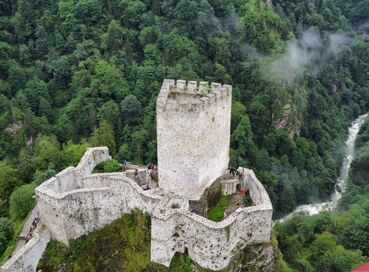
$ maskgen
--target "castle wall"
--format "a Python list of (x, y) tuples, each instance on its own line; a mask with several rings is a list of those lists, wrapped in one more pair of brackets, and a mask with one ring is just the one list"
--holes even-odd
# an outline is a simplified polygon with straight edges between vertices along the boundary
[(256, 206), (240, 208), (221, 222), (214, 222), (184, 209), (173, 209), (164, 203), (159, 204), (158, 208), (153, 212), (152, 224), (151, 260), (158, 263), (168, 266), (175, 252), (184, 252), (187, 250), (190, 258), (196, 262), (202, 267), (217, 271), (227, 267), (235, 253), (248, 245), (260, 243), (269, 242), (271, 233), (272, 223), (272, 206), (268, 197), (264, 198), (264, 189), (251, 170), (244, 169), (240, 169), (243, 173), (249, 187), (251, 197), (257, 197), (258, 199), (253, 200)]
[(60, 211), (62, 211), (62, 203), (58, 197), (57, 199), (57, 195), (50, 195), (46, 192), (36, 191), (37, 203), (37, 208), (43, 221), (50, 231), (51, 238), (59, 241), (65, 244), (68, 244), (68, 239), (65, 227), (64, 226), (64, 214)]
[[(70, 173), (75, 171), (73, 167), (60, 173), (36, 188), (37, 203), (41, 218), (50, 232), (51, 237), (68, 245), (68, 240), (73, 239), (92, 231), (101, 228), (134, 209), (139, 209), (152, 215), (151, 239), (151, 261), (165, 265), (169, 265), (175, 252), (188, 252), (190, 258), (203, 267), (213, 270), (220, 270), (228, 266), (233, 256), (241, 249), (249, 245), (269, 242), (272, 224), (272, 207), (268, 196), (264, 188), (251, 170), (240, 168), (239, 171), (242, 175), (241, 183), (249, 188), (251, 197), (255, 206), (238, 209), (228, 217), (220, 222), (214, 222), (189, 211), (189, 199), (169, 193), (162, 197), (160, 188), (144, 191), (132, 177), (132, 173), (128, 172), (80, 175)], [(19, 265), (27, 265), (41, 256), (24, 253), (22, 258), (18, 258)], [(146, 176), (141, 172), (137, 175), (139, 180)], [(62, 184), (65, 177), (66, 184)]]
[(48, 230), (42, 226), (35, 230), (33, 234), (33, 238), (30, 240), (17, 252), (3, 265), (0, 268), (0, 272), (8, 272), (31, 271), (36, 271), (37, 265), (47, 245), (50, 240), (50, 234)]
[(193, 199), (199, 199), (205, 188), (207, 187), (227, 169), (229, 160), (230, 125), (232, 86), (212, 83), (211, 88), (212, 92), (206, 96), (201, 95), (208, 87), (203, 83), (199, 86), (194, 82), (177, 81), (176, 86), (172, 80), (166, 80), (163, 85), (157, 101), (157, 130), (158, 152), (159, 186), (167, 192), (172, 192)]
[(148, 181), (147, 173), (146, 169), (138, 169), (136, 170), (129, 170), (125, 171), (126, 176), (131, 179), (135, 181), (140, 185), (146, 185)]
[[(259, 207), (235, 212), (233, 217), (221, 223), (215, 223), (200, 217), (194, 214), (178, 213), (166, 220), (159, 219), (154, 217), (152, 223), (151, 260), (164, 265), (169, 266), (171, 260), (176, 252), (180, 252), (184, 253), (186, 248), (190, 258), (202, 267), (216, 271), (226, 268), (237, 251), (248, 245), (270, 241), (272, 211), (266, 207), (263, 209)], [(167, 230), (158, 233), (157, 229)]]
[(54, 187), (55, 191), (60, 192), (70, 191), (78, 186), (76, 182), (79, 179), (75, 179), (75, 174), (74, 167), (69, 167), (56, 174), (55, 177), (56, 181), (55, 183), (56, 187)]
[(73, 190), (65, 193), (52, 196), (37, 190), (38, 208), (46, 226), (49, 228), (53, 238), (68, 245), (68, 240), (76, 238), (94, 230), (101, 228), (115, 220), (121, 217), (124, 213), (128, 213), (137, 208), (145, 212), (152, 213), (153, 207), (157, 205), (161, 198), (150, 191), (144, 191), (133, 181), (123, 176), (118, 177), (100, 176), (100, 174), (96, 174), (84, 180), (84, 184), (94, 184), (94, 187), (85, 188)]
[[(151, 214), (155, 206), (159, 203), (161, 196), (155, 194), (156, 190), (151, 190), (145, 191), (134, 181), (128, 177), (125, 172), (114, 173), (90, 174), (94, 167), (103, 160), (110, 158), (106, 152), (106, 148), (95, 148), (87, 151), (80, 164), (87, 167), (70, 167), (55, 176), (36, 188), (37, 204), (40, 215), (44, 223), (50, 230), (52, 238), (68, 245), (68, 240), (73, 239), (92, 231), (101, 228), (136, 208)], [(146, 170), (140, 170), (137, 177), (141, 183), (146, 175)]]
[(238, 180), (230, 180), (228, 181), (223, 183), (222, 186), (223, 191), (225, 195), (231, 195), (237, 192), (237, 185), (240, 184)]
[(77, 174), (81, 175), (79, 176), (84, 176), (90, 174), (95, 167), (100, 163), (107, 160), (111, 159), (111, 156), (109, 155), (109, 151), (107, 147), (95, 147), (93, 148), (88, 148), (78, 164), (75, 169)]

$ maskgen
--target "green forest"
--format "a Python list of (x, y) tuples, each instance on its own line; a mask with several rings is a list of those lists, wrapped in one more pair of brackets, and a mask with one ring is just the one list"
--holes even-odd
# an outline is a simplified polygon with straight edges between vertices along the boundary
[[(273, 204), (275, 220), (286, 214), (298, 205), (328, 198), (334, 187), (343, 157), (344, 143), (350, 122), (369, 109), (369, 0), (273, 0), (271, 4), (262, 0), (1, 0), (0, 5), (0, 249), (1, 262), (10, 256), (25, 217), (35, 204), (34, 188), (65, 167), (77, 163), (87, 147), (107, 145), (115, 160), (103, 167), (110, 170), (123, 160), (138, 164), (156, 163), (156, 139), (155, 104), (163, 79), (167, 78), (227, 83), (233, 85), (233, 103), (231, 125), (231, 165), (252, 168), (266, 188)], [(292, 271), (347, 271), (369, 259), (369, 211), (368, 192), (369, 172), (369, 124), (365, 124), (357, 143), (358, 153), (352, 167), (350, 186), (341, 202), (339, 211), (310, 217), (297, 217), (283, 224), (277, 224), (276, 233), (283, 256)]]
[(279, 247), (283, 253), (284, 258), (295, 271), (349, 271), (362, 263), (367, 262), (369, 254), (369, 140), (369, 119), (364, 124), (356, 141), (356, 145), (357, 153), (351, 167), (351, 171), (348, 189), (343, 195), (336, 212), (326, 212), (309, 217), (300, 216), (292, 219), (282, 224), (278, 224), (275, 229), (278, 234)]

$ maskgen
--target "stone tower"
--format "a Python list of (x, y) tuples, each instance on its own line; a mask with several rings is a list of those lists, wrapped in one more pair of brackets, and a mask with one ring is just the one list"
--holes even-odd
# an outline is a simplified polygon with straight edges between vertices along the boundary
[(225, 172), (228, 166), (229, 160), (230, 129), (232, 94), (232, 86), (215, 83), (200, 82), (192, 81), (176, 80), (165, 79), (157, 100), (157, 140), (158, 152), (159, 186), (166, 192), (173, 192), (179, 195), (195, 200), (199, 199), (206, 188)]

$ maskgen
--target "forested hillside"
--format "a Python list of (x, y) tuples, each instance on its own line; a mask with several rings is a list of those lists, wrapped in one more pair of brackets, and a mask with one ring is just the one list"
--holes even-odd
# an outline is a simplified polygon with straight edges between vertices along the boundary
[(344, 194), (337, 211), (333, 212), (326, 212), (309, 217), (300, 216), (292, 219), (282, 224), (276, 226), (275, 230), (278, 234), (279, 246), (285, 259), (295, 271), (329, 271), (342, 272), (349, 271), (363, 263), (368, 261), (369, 251), (369, 180), (369, 121), (367, 120), (364, 124), (356, 141), (356, 145), (357, 153), (352, 164), (348, 190)]
[(148, 163), (156, 161), (155, 100), (164, 78), (213, 81), (232, 84), (234, 88), (232, 118), (231, 165), (252, 167), (268, 191), (274, 206), (274, 214), (277, 218), (300, 204), (327, 197), (332, 190), (338, 174), (346, 131), (351, 120), (369, 110), (369, 61), (368, 1), (300, 0), (285, 1), (275, 0), (271, 6), (263, 0), (164, 0), (2, 0), (0, 4), (0, 250), (1, 255), (34, 202), (32, 196), (34, 187), (66, 166), (77, 162), (88, 145), (107, 145), (116, 160), (125, 159), (135, 163)]

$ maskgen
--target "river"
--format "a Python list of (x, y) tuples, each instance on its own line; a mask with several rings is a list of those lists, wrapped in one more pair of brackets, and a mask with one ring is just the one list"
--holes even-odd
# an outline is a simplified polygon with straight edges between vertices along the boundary
[(332, 194), (329, 201), (319, 203), (315, 203), (304, 205), (299, 206), (292, 212), (278, 221), (279, 222), (283, 222), (287, 220), (296, 215), (312, 215), (317, 214), (323, 211), (331, 211), (335, 209), (339, 200), (341, 197), (343, 192), (345, 192), (347, 186), (347, 182), (352, 161), (353, 161), (355, 149), (355, 141), (362, 126), (368, 114), (363, 114), (365, 115), (360, 115), (357, 119), (352, 122), (348, 130), (348, 137), (345, 143), (345, 156), (340, 170), (340, 174), (338, 178), (336, 183), (335, 190)]

